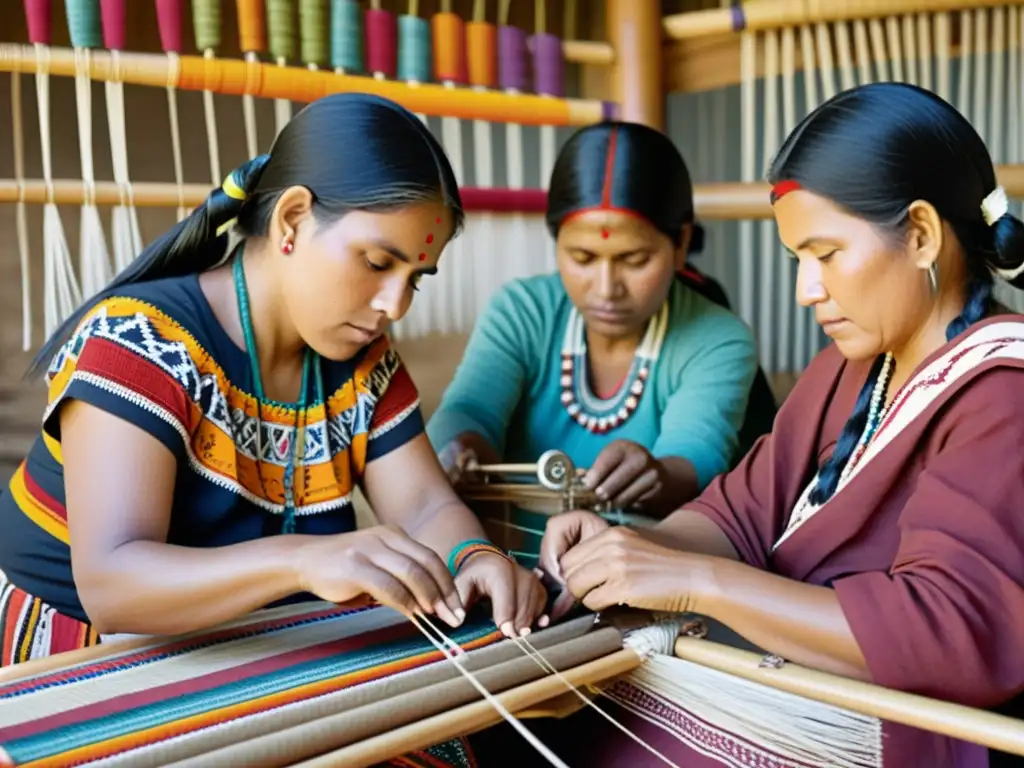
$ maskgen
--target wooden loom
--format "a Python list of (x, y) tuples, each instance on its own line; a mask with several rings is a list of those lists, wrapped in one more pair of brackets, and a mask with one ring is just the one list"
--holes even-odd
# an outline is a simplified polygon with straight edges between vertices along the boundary
[[(45, 135), (42, 179), (27, 178), (16, 148), (15, 179), (0, 181), (0, 202), (17, 203), (24, 275), (28, 275), (30, 240), (24, 217), (25, 204), (45, 206), (44, 262), (52, 325), (67, 306), (140, 249), (134, 209), (145, 206), (174, 208), (179, 216), (203, 199), (228, 169), (217, 133), (213, 92), (240, 97), (248, 157), (270, 145), (251, 119), (263, 100), (273, 100), (278, 128), (294, 102), (331, 89), (371, 90), (397, 99), (438, 127), (464, 188), (471, 227), (452, 252), (444, 283), (419, 301), (398, 336), (468, 329), (491, 289), (508, 278), (550, 268), (550, 245), (538, 215), (544, 209), (543, 181), (554, 159), (555, 129), (599, 120), (617, 101), (620, 116), (664, 127), (663, 90), (684, 91), (711, 107), (728, 99), (709, 90), (739, 83), (742, 140), (739, 154), (712, 144), (718, 108), (707, 109), (706, 152), (685, 151), (700, 179), (720, 179), (695, 190), (700, 219), (740, 220), (739, 312), (760, 331), (766, 368), (798, 369), (817, 346), (810, 327), (789, 309), (788, 272), (774, 239), (765, 186), (755, 181), (773, 148), (801, 115), (842, 86), (891, 77), (930, 84), (971, 115), (1001, 163), (999, 177), (1012, 196), (1024, 195), (1023, 143), (1019, 134), (1022, 75), (1020, 2), (921, 0), (816, 2), (820, 16), (806, 14), (807, 3), (759, 0), (734, 8), (657, 17), (644, 2), (606, 2), (607, 43), (574, 41), (566, 23), (563, 60), (609, 74), (610, 90), (591, 98), (566, 99), (556, 77), (536, 84), (519, 72), (506, 78), (493, 54), (501, 31), (480, 12), (466, 29), (467, 50), (459, 51), (458, 21), (446, 7), (435, 21), (435, 60), (402, 57), (396, 26), (422, 55), (425, 21), (411, 2), (402, 20), (370, 6), (361, 57), (351, 23), (353, 3), (337, 2), (341, 46), (326, 46), (327, 2), (303, 2), (299, 16), (289, 3), (272, 3), (266, 16), (261, 2), (222, 3), (238, 12), (240, 60), (217, 56), (227, 42), (214, 3), (194, 2), (194, 47), (175, 26), (185, 4), (158, 0), (164, 54), (134, 53), (115, 12), (100, 29), (72, 31), (72, 49), (54, 47), (50, 15), (38, 14), (27, 45), (0, 44), (0, 70), (12, 72), (15, 118), (21, 118), (21, 74), (34, 74), (41, 114), (52, 108), (46, 98), (49, 77), (75, 77), (80, 115), (91, 110), (89, 80), (104, 80), (114, 179), (95, 178), (90, 130), (81, 133), (82, 180), (55, 178)], [(302, 699), (304, 689), (269, 715), (250, 714), (228, 731), (271, 751), (273, 764), (365, 765), (498, 722), (498, 714), (425, 642), (406, 652), (420, 668), (382, 683), (376, 693), (321, 665), (316, 683), (333, 689), (320, 700)], [(704, 668), (816, 700), (1024, 754), (1021, 724), (1009, 719), (856, 683), (793, 666), (762, 666), (762, 656), (693, 637), (681, 638), (652, 657), (623, 646), (623, 633), (582, 621), (531, 635), (533, 645), (575, 685), (602, 684), (647, 665), (680, 662), (691, 675)], [(29, 703), (45, 694), (12, 691), (47, 674), (115, 706), (126, 690), (153, 690), (168, 678), (139, 672), (135, 689), (98, 690), (90, 681), (66, 682), (78, 665), (130, 653), (177, 654), (174, 676), (195, 678), (201, 661), (227, 669), (244, 654), (262, 658), (290, 653), (289, 659), (337, 660), (345, 637), (374, 638), (357, 619), (406, 630), (405, 641), (419, 636), (382, 608), (350, 616), (323, 607), (323, 617), (280, 629), (268, 626), (318, 611), (305, 605), (238, 621), (235, 628), (179, 640), (108, 645), (0, 671), (0, 745), (16, 765), (31, 762), (9, 723), (36, 716)], [(548, 714), (567, 689), (511, 643), (496, 638), (483, 622), (451, 635), (471, 650), (469, 665), (511, 711)], [(132, 181), (127, 165), (121, 82), (167, 89), (175, 181)], [(202, 92), (210, 171), (203, 183), (185, 182), (176, 103), (182, 89)], [(158, 764), (201, 760), (232, 745), (221, 729), (161, 741), (147, 754)], [(568, 489), (538, 485), (465, 488), (466, 496), (561, 510)], [(85, 240), (75, 269), (56, 205), (81, 206)], [(472, 252), (497, 240), (532, 256), (474, 270)], [(536, 180), (528, 184), (521, 147), (526, 130), (540, 133)], [(414, 704), (395, 720), (377, 725), (384, 690)], [(97, 206), (113, 208), (114, 253), (104, 243)], [(522, 63), (524, 26), (501, 25)], [(741, 158), (735, 174), (706, 160), (730, 154)], [(124, 742), (108, 762), (139, 765)], [(492, 162), (497, 137), (504, 138), (506, 168)], [(350, 664), (373, 678), (354, 641)], [(484, 474), (531, 474), (531, 468), (490, 467)], [(472, 121), (472, 153), (464, 147), (461, 121)], [(553, 46), (543, 23), (534, 21), (536, 37)], [(18, 119), (13, 137), (21, 147), (24, 127)], [(586, 505), (594, 500), (575, 494), (571, 502)], [(172, 758), (159, 750), (185, 747)], [(331, 741), (342, 731), (352, 742)]]

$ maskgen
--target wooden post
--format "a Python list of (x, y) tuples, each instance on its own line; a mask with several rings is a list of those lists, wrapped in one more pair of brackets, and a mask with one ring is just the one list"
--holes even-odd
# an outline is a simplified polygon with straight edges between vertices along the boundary
[(621, 119), (645, 124), (660, 130), (665, 130), (665, 95), (663, 69), (662, 9), (660, 0), (606, 0), (606, 22), (607, 38), (615, 50), (615, 59), (610, 72), (611, 98), (619, 104)]

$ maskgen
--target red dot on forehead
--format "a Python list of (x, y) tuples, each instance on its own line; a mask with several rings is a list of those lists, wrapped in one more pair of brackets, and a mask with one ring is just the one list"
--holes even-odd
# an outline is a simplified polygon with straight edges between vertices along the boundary
[(441, 216), (436, 218), (436, 223), (439, 224), (443, 223), (442, 222)]
[(602, 228), (601, 230), (601, 234), (602, 238), (606, 239), (609, 238), (610, 234), (609, 230), (606, 228)]
[(423, 252), (421, 252), (418, 257), (419, 261), (425, 261), (427, 258), (427, 254)]
[(426, 236), (426, 242), (427, 244), (431, 244), (434, 240), (434, 235), (435, 234), (431, 233)]

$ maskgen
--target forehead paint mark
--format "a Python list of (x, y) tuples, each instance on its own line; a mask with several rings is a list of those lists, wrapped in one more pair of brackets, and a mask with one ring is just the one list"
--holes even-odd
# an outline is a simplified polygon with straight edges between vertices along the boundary
[(436, 223), (439, 224), (443, 223), (442, 222), (442, 218), (441, 217), (437, 217), (436, 219)]
[(601, 235), (603, 239), (608, 239), (610, 235), (610, 231), (606, 228), (602, 227), (601, 231)]
[(423, 252), (421, 252), (418, 257), (419, 261), (425, 261), (427, 258), (427, 254)]
[(426, 242), (427, 244), (431, 244), (433, 242), (434, 238), (434, 233), (429, 233), (426, 238)]

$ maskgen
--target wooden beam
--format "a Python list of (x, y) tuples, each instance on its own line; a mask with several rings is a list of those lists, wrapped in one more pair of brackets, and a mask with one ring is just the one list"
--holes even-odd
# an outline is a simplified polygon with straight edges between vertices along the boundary
[(660, 130), (665, 128), (665, 91), (663, 83), (662, 40), (662, 17), (660, 0), (607, 0), (605, 8), (607, 37), (616, 56), (610, 68), (612, 100), (619, 104), (621, 119), (645, 124)]

